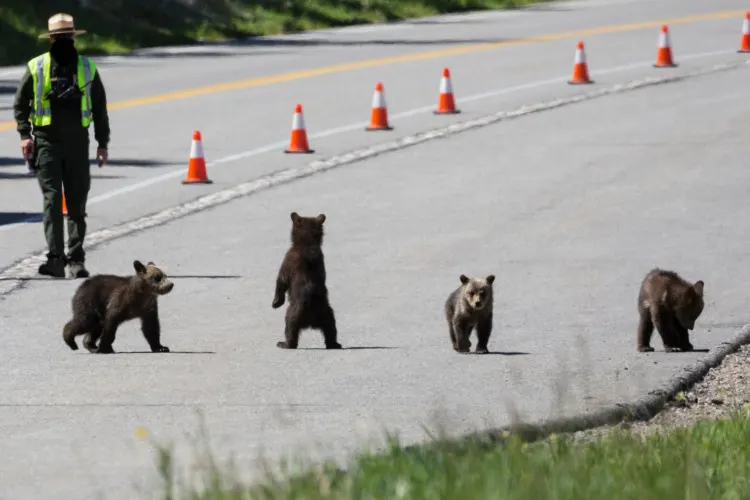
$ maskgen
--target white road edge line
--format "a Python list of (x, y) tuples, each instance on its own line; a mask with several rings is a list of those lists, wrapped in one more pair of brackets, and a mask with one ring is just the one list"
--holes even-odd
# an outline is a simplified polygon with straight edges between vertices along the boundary
[[(103, 193), (88, 200), (87, 207), (135, 191), (157, 184), (163, 181), (184, 175), (188, 168), (181, 168), (145, 180)], [(483, 93), (458, 98), (459, 103), (470, 102), (559, 83), (568, 80), (568, 75), (555, 78), (542, 80), (516, 86), (503, 88)], [(257, 148), (207, 162), (207, 168), (244, 159), (282, 149), (288, 145), (288, 140), (270, 144)], [(358, 122), (308, 135), (310, 139), (317, 139), (361, 129), (367, 126), (368, 122)], [(615, 73), (652, 65), (653, 61), (628, 64), (599, 70), (592, 72), (592, 76)], [(435, 108), (433, 104), (390, 115), (389, 119), (393, 121), (430, 112)], [(736, 53), (735, 49), (682, 55), (679, 60), (689, 60)], [(0, 232), (8, 231), (35, 221), (39, 217), (30, 217), (20, 221), (0, 227)]]
[[(629, 92), (639, 89), (680, 81), (699, 76), (746, 67), (750, 67), (750, 59), (734, 63), (724, 63), (678, 75), (661, 77), (649, 77), (598, 89), (568, 97), (523, 106), (511, 111), (502, 111), (448, 125), (388, 142), (315, 161), (304, 167), (285, 169), (242, 184), (203, 196), (195, 200), (101, 230), (96, 231), (87, 236), (87, 250), (109, 241), (181, 218), (278, 185), (370, 158), (389, 152), (401, 150), (422, 143), (490, 125), (498, 122), (594, 99), (605, 96)], [(37, 274), (38, 265), (45, 261), (45, 252), (24, 259), (0, 272), (0, 296), (9, 294), (22, 286), (25, 280)]]

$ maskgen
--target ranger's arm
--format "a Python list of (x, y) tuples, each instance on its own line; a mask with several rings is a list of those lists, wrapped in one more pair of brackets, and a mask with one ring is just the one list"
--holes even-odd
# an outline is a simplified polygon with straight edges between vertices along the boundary
[(94, 136), (99, 148), (107, 149), (110, 139), (110, 130), (108, 113), (107, 108), (107, 101), (105, 89), (98, 69), (91, 84), (91, 91), (92, 109), (94, 125)]
[(31, 73), (27, 67), (19, 83), (15, 96), (13, 108), (14, 110), (14, 117), (17, 123), (17, 130), (22, 139), (30, 139), (32, 129), (29, 120), (32, 108), (33, 94), (33, 81)]

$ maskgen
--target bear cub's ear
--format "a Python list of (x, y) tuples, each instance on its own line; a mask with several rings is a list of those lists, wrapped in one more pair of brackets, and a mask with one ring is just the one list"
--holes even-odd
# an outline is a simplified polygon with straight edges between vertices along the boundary
[(144, 274), (146, 273), (146, 269), (144, 265), (138, 260), (134, 260), (133, 264), (135, 271), (139, 274)]
[(291, 220), (295, 223), (299, 220), (300, 217), (298, 213), (296, 212), (292, 212), (290, 215)]
[(698, 280), (693, 286), (694, 290), (696, 291), (699, 296), (703, 296), (704, 290), (704, 283), (702, 280)]
[(495, 276), (493, 275), (488, 275), (486, 278), (486, 282), (490, 285), (492, 285), (495, 279)]
[(321, 225), (325, 222), (326, 218), (326, 215), (321, 213), (316, 218), (317, 223), (320, 225)]
[(464, 285), (466, 285), (470, 280), (468, 277), (463, 274), (461, 274), (459, 278), (461, 283)]

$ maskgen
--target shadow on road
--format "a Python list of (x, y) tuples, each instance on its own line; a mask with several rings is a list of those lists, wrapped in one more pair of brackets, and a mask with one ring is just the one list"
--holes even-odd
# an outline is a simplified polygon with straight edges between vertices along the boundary
[[(148, 158), (142, 159), (116, 158), (110, 158), (106, 166), (119, 167), (148, 167), (171, 166), (181, 165), (183, 163)], [(24, 160), (19, 152), (19, 156), (15, 157), (0, 156), (0, 167), (7, 166), (24, 166)], [(98, 164), (93, 157), (90, 161), (90, 166), (98, 168)]]
[(33, 212), (0, 212), (0, 226), (8, 225), (17, 223), (22, 222), (41, 222), (43, 213)]
[[(339, 350), (377, 350), (396, 349), (400, 349), (400, 347), (390, 346), (354, 346), (350, 347), (343, 347)], [(312, 350), (329, 351), (324, 347), (307, 347), (305, 348), (299, 347), (295, 350)], [(335, 351), (334, 349), (330, 351)]]
[(342, 40), (326, 38), (274, 39), (268, 39), (253, 38), (237, 41), (232, 45), (241, 46), (351, 46), (373, 45), (377, 46), (384, 45), (451, 45), (493, 43), (507, 42), (515, 39), (509, 38), (465, 38), (455, 39), (451, 38), (410, 39), (381, 39), (359, 40)]
[(24, 162), (23, 158), (20, 154), (20, 146), (19, 149), (19, 157), (10, 157), (0, 156), (0, 166), (23, 166)]
[(511, 351), (507, 352), (499, 351), (491, 351), (483, 355), (495, 355), (510, 356), (525, 355), (529, 355), (532, 353), (524, 352), (519, 352)]
[[(58, 278), (53, 278), (46, 276), (18, 276), (14, 277), (10, 276), (0, 276), (0, 281), (54, 281), (61, 280)], [(184, 275), (180, 276), (174, 276), (170, 274), (168, 279), (183, 278), (214, 279), (235, 279), (240, 278), (243, 276), (231, 275), (219, 275), (187, 276)], [(42, 218), (42, 214), (29, 214), (27, 215), (38, 217), (39, 220), (34, 222), (41, 222)], [(0, 226), (4, 225), (1, 218), (0, 220)], [(15, 222), (22, 222), (24, 218), (19, 218), (21, 219)], [(4, 224), (13, 224), (13, 222), (7, 222)]]
[[(216, 351), (173, 351), (162, 353), (155, 353), (151, 351), (115, 351), (114, 353), (110, 353), (105, 355), (132, 354), (155, 354), (153, 355), (160, 354), (164, 355), (175, 354), (216, 354)], [(82, 352), (82, 354), (93, 354), (86, 352)]]
[(34, 176), (25, 172), (16, 173), (12, 173), (4, 172), (0, 171), (0, 179), (32, 179), (35, 177)]
[[(24, 172), (9, 173), (0, 171), (0, 179), (35, 179), (34, 175)], [(91, 179), (123, 179), (127, 176), (109, 175), (91, 174)]]
[[(114, 167), (147, 167), (170, 166), (178, 165), (177, 162), (166, 161), (153, 159), (138, 159), (116, 158), (110, 158), (104, 168), (111, 166)], [(98, 167), (98, 163), (93, 158), (90, 165)]]
[(243, 277), (240, 275), (177, 275), (169, 274), (169, 279), (238, 279)]
[[(154, 58), (209, 58), (224, 57), (242, 55), (275, 55), (287, 53), (286, 51), (276, 50), (261, 50), (239, 54), (230, 51), (208, 50), (198, 50), (197, 47), (205, 46), (214, 47), (231, 47), (235, 44), (223, 42), (207, 44), (201, 43), (194, 46), (190, 45), (188, 50), (184, 50), (183, 47), (174, 47), (175, 52), (171, 52), (167, 50), (154, 50), (146, 52), (134, 52), (117, 55), (123, 59)], [(118, 60), (108, 61), (104, 60), (96, 63), (103, 66), (117, 64)]]
[(15, 94), (19, 84), (20, 78), (16, 80), (0, 80), (0, 95), (13, 95)]

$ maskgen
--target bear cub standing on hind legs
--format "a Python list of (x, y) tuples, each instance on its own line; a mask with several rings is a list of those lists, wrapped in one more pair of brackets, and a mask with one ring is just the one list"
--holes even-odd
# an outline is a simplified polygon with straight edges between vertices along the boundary
[(172, 291), (174, 285), (153, 262), (148, 262), (146, 266), (136, 259), (133, 263), (136, 273), (132, 276), (120, 276), (105, 274), (96, 275), (86, 279), (77, 289), (72, 299), (73, 318), (66, 324), (63, 330), (64, 341), (73, 351), (78, 349), (74, 337), (85, 334), (83, 346), (93, 353), (114, 353), (112, 346), (119, 325), (136, 317), (140, 318), (142, 332), (148, 343), (152, 352), (169, 352), (169, 348), (160, 344), (160, 324), (158, 315), (157, 298)]
[(495, 275), (489, 275), (485, 278), (469, 278), (462, 274), (460, 277), (461, 285), (451, 293), (445, 303), (444, 307), (450, 335), (454, 350), (461, 352), (469, 352), (471, 345), (469, 338), (472, 331), (476, 326), (477, 339), (476, 354), (488, 354), (488, 344), (493, 324), (493, 283), (495, 279)]
[(276, 309), (283, 305), (288, 291), (289, 303), (285, 318), (285, 341), (277, 341), (277, 347), (284, 349), (297, 349), (300, 331), (306, 328), (320, 329), (324, 337), (326, 349), (341, 349), (342, 347), (337, 341), (337, 330), (334, 312), (329, 303), (322, 244), (324, 232), (323, 225), (326, 219), (326, 214), (320, 214), (316, 217), (303, 217), (292, 211), (291, 246), (285, 255), (277, 275), (274, 298), (271, 306)]
[(660, 336), (666, 352), (685, 351), (693, 351), (693, 346), (689, 340), (689, 330), (693, 329), (697, 320), (704, 308), (704, 282), (700, 280), (694, 283), (687, 282), (675, 272), (656, 268), (650, 271), (643, 279), (638, 297), (639, 323), (637, 333), (637, 351), (642, 352), (653, 352), (654, 348), (650, 346), (650, 340), (655, 326)]

